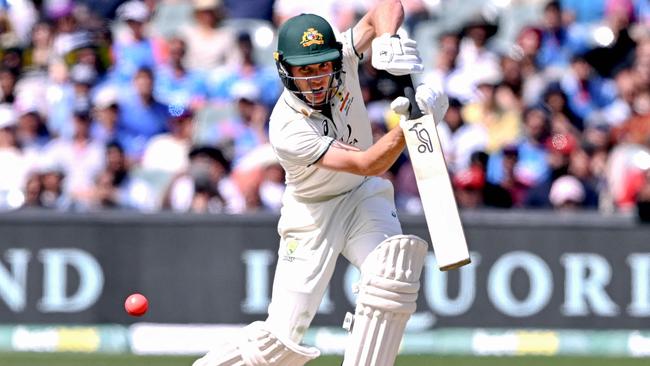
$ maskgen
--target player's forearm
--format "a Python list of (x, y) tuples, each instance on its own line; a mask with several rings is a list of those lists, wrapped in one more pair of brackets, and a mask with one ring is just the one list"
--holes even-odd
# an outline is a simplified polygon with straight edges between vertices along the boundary
[(383, 0), (373, 10), (369, 20), (375, 33), (373, 38), (381, 35), (385, 33), (395, 34), (401, 25), (404, 19), (404, 10), (400, 0)]
[(384, 135), (373, 145), (369, 149), (362, 151), (353, 146), (345, 144), (339, 141), (334, 141), (330, 147), (316, 164), (320, 167), (327, 169), (365, 176), (376, 176), (384, 174), (395, 162), (405, 147), (405, 141), (403, 132), (401, 127), (397, 126)]
[(405, 141), (403, 131), (398, 125), (383, 136), (373, 145), (367, 150), (362, 153), (363, 169), (363, 175), (368, 176), (376, 176), (384, 174), (395, 162), (404, 149), (405, 147)]
[(365, 52), (370, 46), (373, 39), (385, 33), (395, 34), (403, 22), (404, 16), (404, 11), (400, 0), (383, 0), (368, 12), (360, 21), (354, 29), (355, 49), (360, 52)]

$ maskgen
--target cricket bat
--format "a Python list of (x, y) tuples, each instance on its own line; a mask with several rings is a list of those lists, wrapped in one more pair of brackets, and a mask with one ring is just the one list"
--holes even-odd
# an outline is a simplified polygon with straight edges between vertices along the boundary
[(458, 268), (471, 262), (467, 244), (451, 183), (436, 127), (432, 115), (423, 115), (415, 100), (415, 93), (413, 87), (407, 87), (403, 90), (410, 103), (410, 114), (408, 120), (402, 122), (401, 126), (404, 131), (407, 148), (414, 171), (421, 200), (437, 263), (441, 271), (445, 271)]

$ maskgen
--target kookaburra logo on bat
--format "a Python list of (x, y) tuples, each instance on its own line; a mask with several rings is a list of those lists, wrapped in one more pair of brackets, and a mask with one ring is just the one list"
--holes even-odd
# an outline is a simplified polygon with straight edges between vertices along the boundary
[(409, 130), (414, 132), (417, 138), (421, 144), (418, 145), (418, 153), (433, 152), (434, 150), (432, 141), (429, 132), (425, 129), (421, 127), (422, 123), (418, 122), (413, 125)]

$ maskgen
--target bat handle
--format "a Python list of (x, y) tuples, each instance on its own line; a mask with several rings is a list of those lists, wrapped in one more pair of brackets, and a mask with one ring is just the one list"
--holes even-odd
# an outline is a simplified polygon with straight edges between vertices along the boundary
[(409, 110), (409, 120), (413, 120), (419, 118), (423, 116), (423, 114), (418, 105), (415, 98), (415, 91), (412, 86), (408, 86), (404, 88), (404, 96), (408, 99), (410, 103)]

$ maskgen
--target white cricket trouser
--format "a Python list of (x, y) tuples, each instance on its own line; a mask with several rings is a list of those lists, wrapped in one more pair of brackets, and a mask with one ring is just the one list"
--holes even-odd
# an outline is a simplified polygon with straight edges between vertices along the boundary
[(403, 233), (396, 214), (393, 187), (389, 180), (377, 177), (366, 178), (360, 186), (348, 193), (323, 202), (313, 203), (300, 203), (289, 197), (285, 197), (278, 228), (280, 238), (279, 256), (274, 280), (272, 297), (267, 324), (278, 336), (286, 337), (297, 343), (300, 342), (315, 315), (333, 273), (338, 255), (342, 254), (354, 265), (359, 268), (368, 254), (386, 238)]

